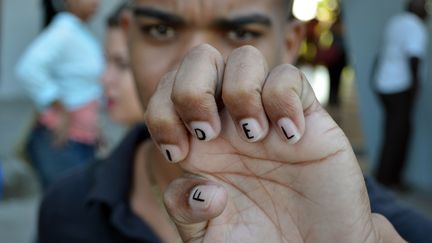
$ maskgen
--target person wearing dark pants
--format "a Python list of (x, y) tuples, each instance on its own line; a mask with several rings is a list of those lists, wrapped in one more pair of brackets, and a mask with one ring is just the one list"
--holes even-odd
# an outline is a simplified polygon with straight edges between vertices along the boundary
[(37, 124), (33, 129), (26, 148), (28, 153), (28, 159), (33, 162), (40, 177), (44, 189), (67, 169), (71, 169), (86, 161), (92, 160), (95, 149), (99, 142), (100, 134), (100, 125), (98, 121), (99, 102), (102, 95), (102, 90), (99, 82), (104, 66), (104, 61), (102, 49), (97, 39), (88, 27), (88, 23), (95, 14), (99, 5), (99, 0), (61, 0), (65, 5), (65, 11), (56, 15), (51, 24), (36, 37), (25, 50), (17, 64), (16, 69), (17, 79), (33, 102), (37, 111)]
[(427, 29), (425, 23), (428, 16), (426, 9), (426, 0), (412, 0), (408, 2), (407, 11), (392, 18), (388, 24), (385, 31), (381, 50), (374, 67), (375, 88), (382, 104), (383, 110), (385, 114), (385, 119), (379, 164), (375, 175), (377, 180), (384, 185), (390, 187), (397, 189), (405, 189), (402, 180), (403, 169), (406, 163), (412, 131), (412, 113), (419, 88), (421, 77), (421, 68), (422, 60), (426, 51), (428, 39)]
[(385, 185), (396, 186), (401, 184), (400, 177), (401, 179), (408, 151), (412, 128), (412, 113), (414, 105), (415, 97), (412, 90), (407, 91), (393, 94), (380, 94), (379, 97), (386, 115), (385, 122), (384, 134), (380, 157), (380, 162), (376, 176), (378, 181)]

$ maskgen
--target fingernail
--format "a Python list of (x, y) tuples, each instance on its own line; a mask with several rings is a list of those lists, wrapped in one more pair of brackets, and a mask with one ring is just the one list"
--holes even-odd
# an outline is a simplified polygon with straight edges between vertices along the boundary
[(196, 138), (202, 141), (208, 141), (216, 137), (216, 134), (211, 125), (207, 122), (192, 122), (191, 121), (190, 126)]
[(175, 145), (160, 145), (161, 152), (162, 152), (166, 159), (168, 161), (172, 163), (176, 163), (180, 161), (180, 155), (181, 153), (179, 147)]
[(208, 208), (215, 195), (217, 194), (218, 190), (219, 189), (215, 186), (202, 185), (194, 187), (189, 197), (189, 204), (192, 209), (204, 210)]
[(264, 133), (260, 125), (256, 119), (250, 118), (246, 118), (248, 119), (242, 119), (240, 122), (240, 126), (243, 132), (246, 139), (250, 142), (255, 142), (259, 140), (263, 137)]
[(289, 142), (287, 143), (293, 144), (297, 143), (300, 139), (300, 134), (298, 131), (298, 130), (292, 120), (288, 118), (282, 118), (278, 121), (278, 125), (281, 130), (282, 133), (284, 138)]

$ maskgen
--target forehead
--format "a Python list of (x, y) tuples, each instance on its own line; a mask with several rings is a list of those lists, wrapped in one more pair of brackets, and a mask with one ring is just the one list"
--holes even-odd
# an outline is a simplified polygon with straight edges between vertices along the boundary
[(257, 13), (266, 14), (270, 16), (281, 15), (288, 12), (288, 10), (284, 9), (284, 3), (287, 0), (135, 0), (136, 5), (139, 6), (147, 7), (174, 13), (179, 16), (188, 21), (193, 22), (197, 21), (202, 23), (216, 18), (225, 17), (234, 17), (240, 15), (251, 13)]

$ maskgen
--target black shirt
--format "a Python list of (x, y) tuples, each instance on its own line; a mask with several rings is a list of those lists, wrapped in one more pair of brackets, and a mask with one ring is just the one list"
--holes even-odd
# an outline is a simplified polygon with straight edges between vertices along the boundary
[(141, 142), (149, 137), (145, 128), (141, 126), (132, 130), (108, 158), (79, 169), (66, 176), (56, 183), (47, 191), (40, 208), (38, 238), (38, 243), (61, 243), (84, 242), (88, 243), (133, 242), (161, 242), (148, 225), (132, 212), (129, 203), (129, 196), (135, 150)]
[[(132, 130), (112, 154), (107, 159), (99, 161), (78, 170), (61, 179), (47, 191), (40, 208), (38, 232), (38, 243), (73, 243), (77, 242), (96, 243), (108, 243), (161, 242), (148, 225), (132, 212), (129, 202), (129, 197), (135, 151), (140, 143), (149, 137), (144, 126), (139, 126)], [(410, 242), (432, 242), (432, 222), (414, 211), (397, 204), (394, 196), (371, 180), (367, 178), (366, 183), (373, 212), (382, 214), (391, 222), (402, 237)]]

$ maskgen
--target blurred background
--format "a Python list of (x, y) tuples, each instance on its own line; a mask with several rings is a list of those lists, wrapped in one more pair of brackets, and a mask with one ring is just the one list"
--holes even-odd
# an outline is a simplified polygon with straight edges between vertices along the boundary
[[(405, 0), (296, 0), (293, 10), (295, 17), (307, 23), (307, 38), (302, 46), (300, 59), (298, 64), (308, 76), (320, 100), (334, 118), (346, 133), (352, 144), (365, 173), (370, 174), (376, 169), (381, 140), (383, 115), (379, 102), (371, 87), (370, 77), (375, 57), (380, 47), (385, 26), (391, 16), (401, 12), (405, 6)], [(35, 109), (16, 79), (15, 67), (24, 50), (43, 29), (45, 18), (42, 0), (0, 0), (0, 242), (31, 242), (35, 233), (37, 209), (41, 194), (40, 184), (30, 163), (25, 160), (22, 151), (25, 141), (34, 120)], [(404, 203), (411, 205), (432, 217), (432, 128), (432, 72), (427, 72), (419, 91), (414, 117), (415, 130), (409, 152), (407, 164), (403, 174), (404, 181), (409, 185), (409, 190), (395, 192)], [(121, 2), (118, 0), (103, 0), (99, 11), (91, 23), (91, 28), (102, 45), (105, 31), (105, 17)], [(122, 136), (125, 128), (110, 121), (103, 110), (100, 115), (108, 152)], [(427, 71), (432, 67), (432, 45), (429, 44), (424, 65)], [(337, 80), (336, 91), (331, 89), (331, 80), (335, 75)], [(428, 26), (429, 39), (432, 39), (432, 24), (429, 19)], [(332, 68), (339, 74), (333, 74)]]

